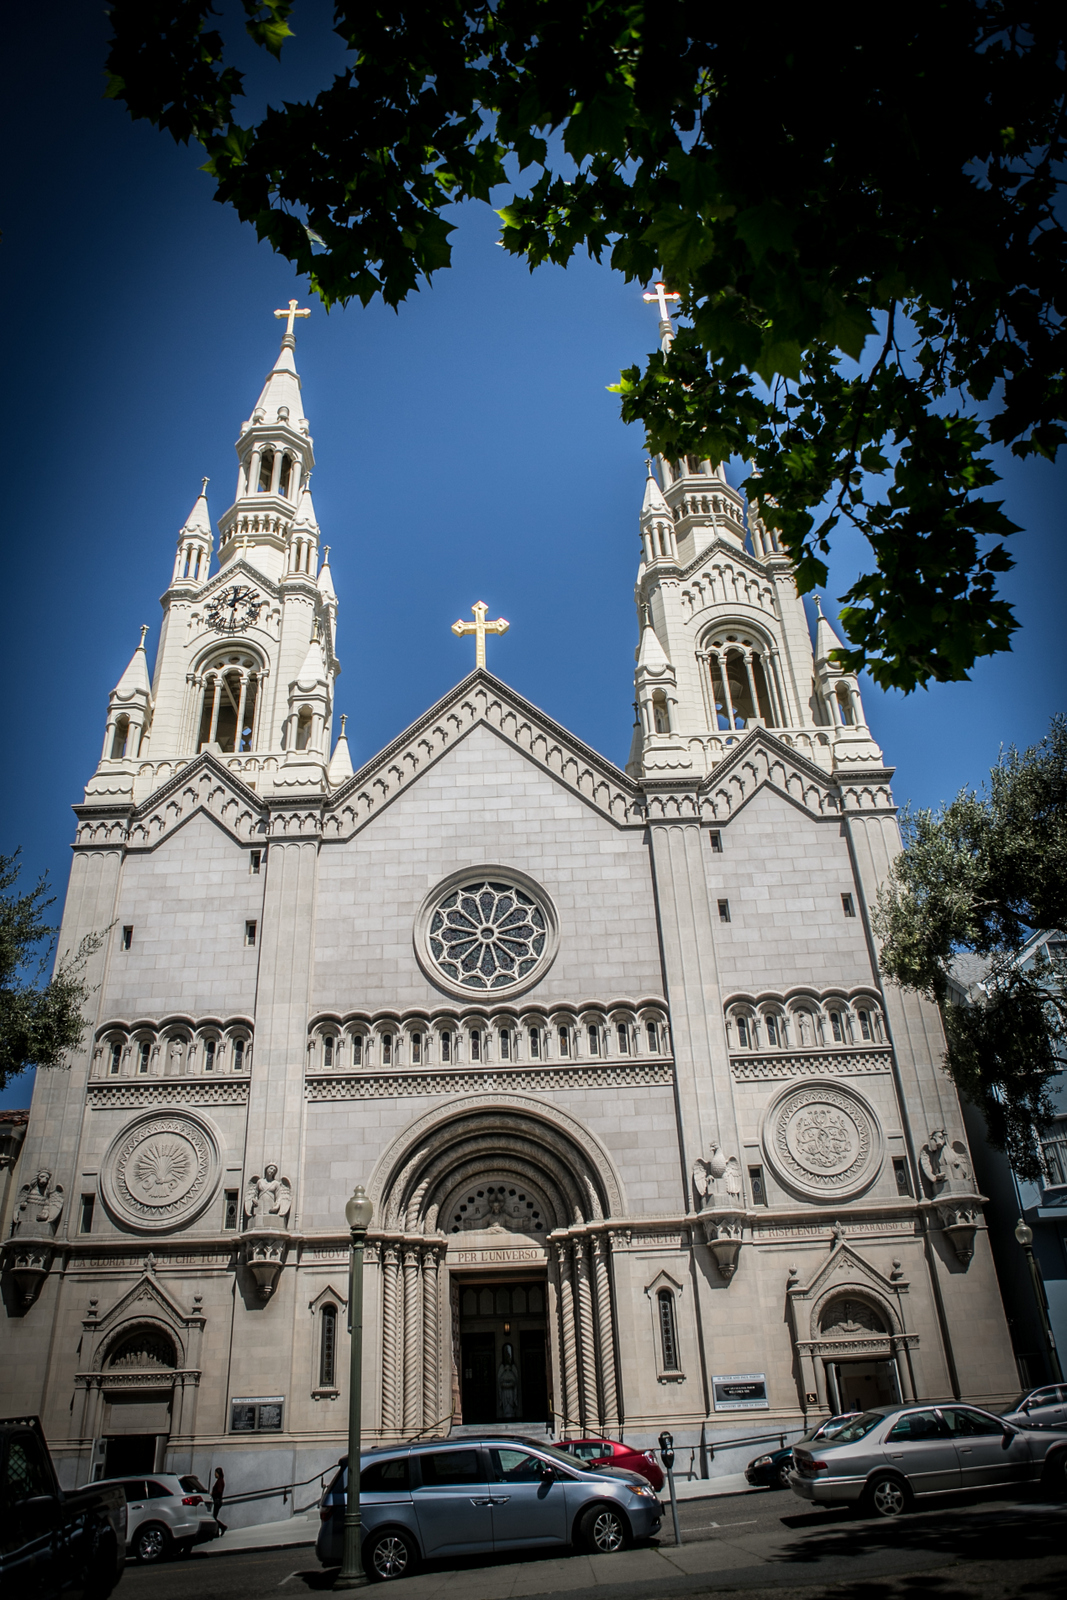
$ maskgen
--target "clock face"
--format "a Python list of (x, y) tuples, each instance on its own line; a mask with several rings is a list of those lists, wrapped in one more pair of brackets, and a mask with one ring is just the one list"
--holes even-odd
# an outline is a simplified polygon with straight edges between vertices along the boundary
[(230, 635), (235, 634), (251, 626), (256, 622), (265, 602), (251, 586), (234, 584), (223, 591), (210, 603), (206, 613), (207, 624), (217, 633)]

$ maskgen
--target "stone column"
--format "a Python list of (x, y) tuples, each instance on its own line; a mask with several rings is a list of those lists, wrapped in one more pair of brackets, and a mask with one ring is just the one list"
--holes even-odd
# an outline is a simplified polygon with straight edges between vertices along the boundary
[(399, 1288), (398, 1277), (398, 1250), (394, 1244), (384, 1244), (382, 1255), (383, 1290), (382, 1301), (382, 1424), (384, 1432), (398, 1431), (400, 1421), (398, 1400), (400, 1384), (398, 1337)]
[(403, 1423), (405, 1434), (419, 1430), (421, 1410), (420, 1395), (421, 1359), (420, 1344), (422, 1331), (420, 1311), (419, 1249), (414, 1246), (405, 1246), (403, 1252)]
[(598, 1393), (593, 1301), (586, 1240), (578, 1240), (574, 1247), (579, 1329), (580, 1333), (580, 1414), (583, 1431), (598, 1426)]
[(423, 1404), (423, 1427), (428, 1428), (439, 1420), (440, 1400), (439, 1367), (439, 1331), (438, 1272), (439, 1250), (431, 1246), (425, 1253), (423, 1264), (423, 1294), (422, 1382)]
[(564, 1427), (573, 1426), (579, 1419), (577, 1346), (573, 1288), (571, 1273), (570, 1245), (564, 1241), (556, 1245), (560, 1290), (560, 1306), (562, 1386), (561, 1401)]
[(616, 1428), (618, 1419), (617, 1385), (610, 1271), (610, 1246), (608, 1237), (598, 1233), (591, 1242), (592, 1246), (599, 1356), (601, 1401), (601, 1426), (606, 1430)]

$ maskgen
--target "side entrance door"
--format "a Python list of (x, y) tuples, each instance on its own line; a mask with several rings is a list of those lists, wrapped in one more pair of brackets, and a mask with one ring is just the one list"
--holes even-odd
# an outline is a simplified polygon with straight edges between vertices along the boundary
[(425, 1556), (490, 1551), (493, 1547), (492, 1508), (484, 1454), (477, 1446), (429, 1452), (413, 1451), (411, 1458), (413, 1473), (412, 1497)]
[(542, 1461), (519, 1448), (491, 1448), (489, 1452), (494, 1548), (500, 1550), (514, 1547), (564, 1544), (567, 1540), (567, 1528), (565, 1486), (561, 1480), (542, 1476)]

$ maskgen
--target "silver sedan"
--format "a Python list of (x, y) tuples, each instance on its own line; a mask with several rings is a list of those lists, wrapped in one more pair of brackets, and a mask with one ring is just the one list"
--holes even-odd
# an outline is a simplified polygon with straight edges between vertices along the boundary
[(935, 1404), (878, 1407), (853, 1419), (831, 1440), (795, 1446), (791, 1487), (800, 1497), (819, 1505), (849, 1505), (887, 1517), (901, 1515), (920, 1497), (962, 1490), (982, 1490), (1037, 1481), (1049, 1492), (1067, 1493), (1067, 1436), (1018, 1427), (993, 1414), (970, 1405), (948, 1402)]

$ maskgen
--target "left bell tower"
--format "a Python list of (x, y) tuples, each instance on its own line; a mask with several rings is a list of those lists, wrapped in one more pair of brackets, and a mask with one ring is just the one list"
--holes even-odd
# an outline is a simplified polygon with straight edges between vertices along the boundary
[(235, 500), (218, 521), (218, 567), (212, 571), (216, 542), (207, 499), (207, 478), (179, 534), (170, 584), (162, 597), (163, 619), (153, 675), (149, 673), (144, 637), (110, 699), (101, 760), (86, 789), (86, 802), (139, 803), (195, 756), (208, 751), (260, 794), (328, 789), (332, 732), (334, 684), (340, 669), (335, 652), (337, 601), (309, 487), (315, 457), (295, 361), (295, 321), (311, 314), (294, 300), (276, 315), (286, 323), (279, 353), (235, 446), (239, 462)]

